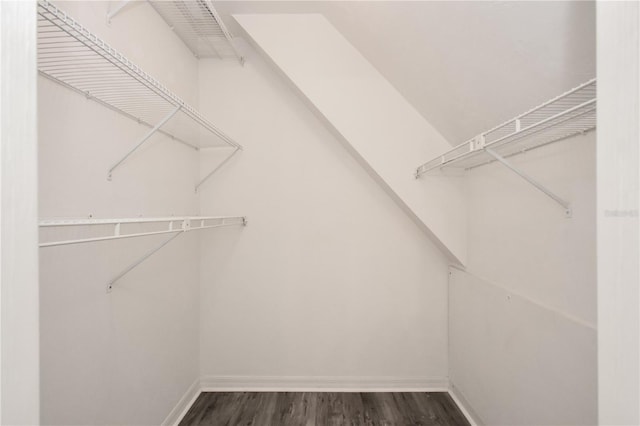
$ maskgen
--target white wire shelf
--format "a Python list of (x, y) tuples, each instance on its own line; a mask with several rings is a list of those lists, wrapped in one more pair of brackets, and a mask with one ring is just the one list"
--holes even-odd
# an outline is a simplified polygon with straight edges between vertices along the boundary
[[(246, 225), (246, 218), (242, 216), (196, 216), (192, 217), (174, 217), (140, 218), (100, 219), (52, 219), (42, 220), (38, 223), (40, 228), (98, 227), (100, 226), (99, 235), (80, 238), (64, 239), (59, 239), (51, 241), (40, 242), (39, 247), (47, 247), (112, 240), (155, 235), (180, 233), (225, 226)], [(159, 225), (150, 230), (139, 231), (140, 226), (134, 225)]]
[(207, 0), (155, 0), (150, 3), (158, 13), (198, 58), (237, 58), (242, 65), (244, 61), (234, 46), (232, 37), (214, 7), (211, 1)]
[[(41, 230), (41, 241), (44, 228), (53, 231), (63, 231), (68, 234), (68, 228), (79, 228), (80, 232), (91, 235), (80, 238), (52, 238), (39, 242), (39, 247), (44, 248), (57, 246), (78, 244), (166, 234), (170, 234), (169, 238), (153, 248), (119, 273), (107, 283), (107, 292), (111, 291), (115, 283), (181, 234), (193, 231), (232, 226), (247, 226), (247, 217), (239, 216), (194, 216), (188, 217), (129, 218), (111, 219), (49, 219), (40, 221), (39, 226)], [(56, 237), (58, 233), (50, 232)]]
[(161, 133), (193, 148), (228, 146), (234, 148), (234, 153), (243, 147), (215, 126), (189, 105), (114, 49), (48, 1), (40, 0), (38, 4), (38, 66), (40, 74), (101, 104), (152, 129), (108, 171), (109, 176), (155, 133)]
[(596, 80), (593, 79), (535, 108), (485, 132), (455, 147), (441, 155), (419, 166), (416, 171), (416, 177), (434, 170), (449, 168), (471, 169), (497, 160), (493, 154), (503, 157), (508, 157), (589, 131), (596, 127)]

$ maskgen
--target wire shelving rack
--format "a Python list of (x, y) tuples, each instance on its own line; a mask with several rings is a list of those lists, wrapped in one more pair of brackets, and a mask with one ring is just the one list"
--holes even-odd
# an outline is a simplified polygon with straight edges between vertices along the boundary
[(452, 168), (468, 170), (496, 161), (501, 163), (524, 179), (564, 208), (566, 218), (572, 216), (572, 210), (569, 203), (548, 189), (508, 160), (509, 157), (590, 131), (596, 128), (597, 102), (597, 88), (596, 79), (592, 79), (560, 95), (453, 148), (439, 156), (419, 166), (415, 172), (416, 179), (430, 172)]
[(185, 0), (159, 1), (150, 1), (152, 6), (189, 48), (197, 58), (235, 58), (243, 65), (244, 60), (235, 47), (232, 37), (210, 0)]
[[(233, 147), (225, 162), (243, 147), (205, 118), (197, 111), (106, 43), (48, 1), (40, 0), (38, 4), (38, 68), (41, 75), (79, 93), (104, 106), (144, 125), (150, 129), (125, 155), (108, 170), (108, 179), (139, 148), (157, 132), (165, 135), (196, 150), (206, 147)], [(196, 185), (196, 190), (210, 177), (211, 173)]]
[[(48, 219), (39, 221), (40, 235), (39, 247), (43, 248), (67, 245), (152, 236), (169, 234), (169, 237), (119, 273), (107, 283), (107, 292), (111, 291), (115, 283), (155, 253), (180, 235), (189, 232), (208, 229), (232, 226), (247, 226), (247, 219), (243, 216), (199, 216), (177, 217), (166, 217), (105, 219)], [(78, 238), (60, 238), (60, 232), (67, 235), (69, 228), (75, 228), (84, 234), (91, 235)]]
[(457, 146), (437, 157), (419, 166), (416, 171), (416, 178), (433, 170), (450, 167), (468, 169), (480, 166), (497, 160), (487, 150), (489, 149), (503, 157), (508, 157), (594, 129), (596, 125), (596, 80), (593, 79), (585, 83), (481, 134)]

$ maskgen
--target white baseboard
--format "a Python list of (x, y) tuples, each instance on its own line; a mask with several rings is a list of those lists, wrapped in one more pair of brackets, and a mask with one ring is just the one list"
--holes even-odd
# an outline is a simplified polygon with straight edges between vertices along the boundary
[(196, 379), (192, 385), (187, 390), (163, 422), (162, 421), (162, 426), (177, 426), (182, 419), (186, 414), (200, 394), (202, 388), (200, 379)]
[(461, 391), (452, 383), (450, 383), (449, 388), (449, 394), (452, 398), (458, 407), (465, 416), (469, 422), (473, 426), (484, 426), (484, 424), (479, 417), (471, 407)]
[(204, 376), (201, 381), (203, 391), (269, 391), (276, 392), (280, 391), (303, 392), (323, 391), (328, 392), (376, 392), (429, 391), (433, 392), (440, 391), (448, 391), (448, 381), (447, 377), (437, 378), (391, 377), (312, 376)]
[(241, 391), (248, 392), (254, 391), (285, 392), (406, 392), (448, 392), (472, 426), (483, 426), (483, 424), (471, 408), (464, 397), (447, 378), (381, 377), (317, 376), (204, 376), (192, 384), (163, 422), (161, 426), (177, 426), (193, 404), (201, 392)]

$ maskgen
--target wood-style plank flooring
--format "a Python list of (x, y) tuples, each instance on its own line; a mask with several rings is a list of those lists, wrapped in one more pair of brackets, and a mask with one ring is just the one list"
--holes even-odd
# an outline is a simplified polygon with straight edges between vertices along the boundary
[(449, 395), (443, 392), (425, 393), (352, 393), (318, 392), (208, 392), (200, 395), (181, 422), (180, 426), (230, 425), (261, 426), (400, 426), (408, 425), (425, 426), (469, 426), (468, 422)]

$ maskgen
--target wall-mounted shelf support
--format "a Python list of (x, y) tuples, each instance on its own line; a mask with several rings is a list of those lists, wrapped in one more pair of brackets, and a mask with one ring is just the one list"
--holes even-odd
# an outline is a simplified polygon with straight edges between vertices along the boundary
[[(136, 151), (154, 134), (176, 114), (183, 106), (179, 105), (149, 131), (146, 135), (142, 137), (140, 141), (128, 152), (116, 163), (109, 169), (107, 178), (110, 182), (112, 179), (112, 175), (113, 171), (123, 164), (132, 154)], [(189, 145), (197, 150), (198, 148), (195, 146)]]
[(435, 170), (447, 168), (471, 169), (497, 160), (489, 155), (485, 148), (490, 148), (504, 158), (524, 152), (575, 136), (595, 129), (597, 105), (596, 93), (597, 89), (596, 80), (593, 79), (556, 97), (461, 144), (417, 167), (414, 175), (417, 179), (422, 175)]
[(176, 238), (182, 233), (177, 231), (176, 233), (167, 239), (159, 245), (148, 252), (140, 258), (126, 268), (114, 277), (107, 285), (107, 293), (111, 292), (115, 283), (143, 262)]
[(197, 184), (195, 188), (195, 192), (197, 193), (200, 187), (212, 176), (230, 160), (240, 149), (236, 148), (222, 161), (209, 173)]
[(514, 165), (506, 159), (489, 148), (483, 148), (487, 153), (499, 162), (504, 165), (518, 175), (556, 202), (564, 209), (565, 217), (570, 218), (572, 217), (572, 211), (569, 203), (555, 194), (540, 183)]
[(455, 147), (423, 164), (416, 169), (414, 175), (417, 180), (421, 175), (437, 170), (442, 171), (451, 168), (463, 171), (473, 169), (497, 161), (517, 174), (560, 205), (565, 210), (565, 217), (571, 218), (572, 212), (570, 204), (518, 168), (506, 158), (578, 135), (586, 133), (596, 128), (597, 104), (597, 88), (596, 79), (592, 79), (560, 95)]
[[(38, 68), (41, 75), (149, 128), (149, 132), (119, 161), (109, 169), (108, 177), (156, 132), (195, 149), (207, 147), (231, 147), (242, 149), (240, 145), (206, 119), (197, 111), (110, 46), (48, 1), (38, 0)], [(110, 13), (111, 18), (129, 3), (122, 0)]]
[[(111, 291), (115, 283), (182, 233), (199, 230), (230, 226), (247, 225), (247, 217), (239, 216), (209, 216), (205, 217), (181, 217), (147, 218), (99, 219), (73, 219), (51, 220), (40, 220), (39, 228), (54, 228), (100, 226), (106, 226), (113, 227), (110, 235), (88, 237), (88, 238), (61, 240), (39, 243), (41, 248), (76, 244), (157, 235), (166, 234), (174, 234), (134, 262), (118, 274), (107, 284), (107, 292)], [(141, 232), (126, 232), (127, 225), (151, 226), (164, 223), (166, 228), (159, 230), (155, 229)]]
[(108, 24), (110, 24), (112, 19), (113, 18), (120, 12), (121, 12), (124, 7), (128, 5), (131, 1), (132, 0), (121, 0), (115, 7), (114, 9), (109, 11), (107, 14), (106, 19)]

